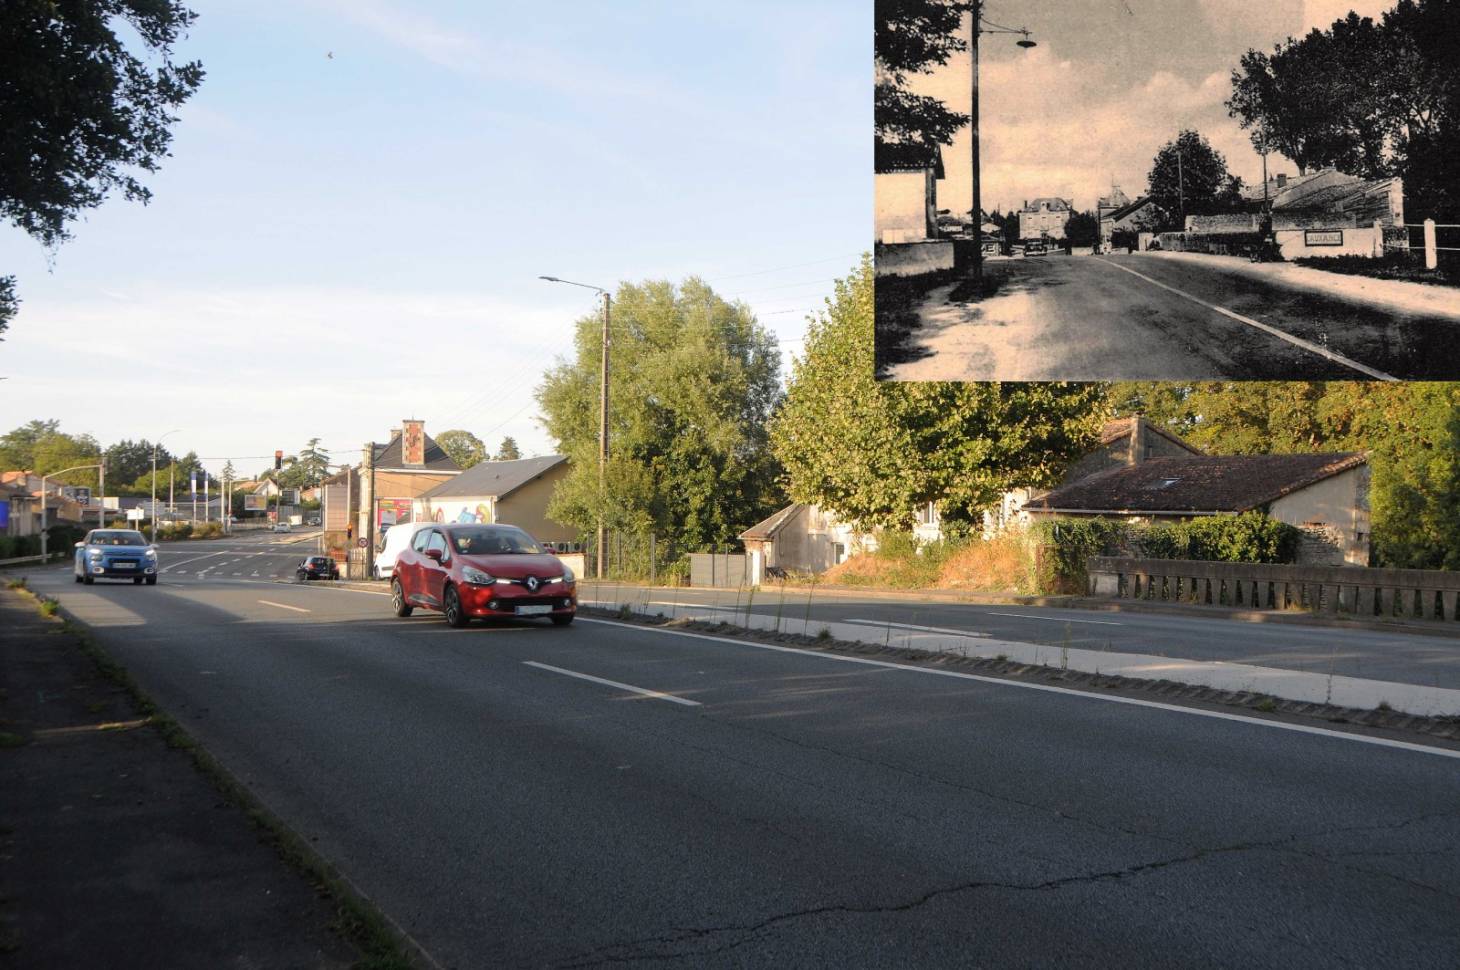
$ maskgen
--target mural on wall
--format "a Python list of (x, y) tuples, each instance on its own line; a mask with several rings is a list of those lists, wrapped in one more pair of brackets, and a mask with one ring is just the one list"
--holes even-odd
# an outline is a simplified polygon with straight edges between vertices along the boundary
[(463, 503), (452, 512), (454, 503), (435, 507), (432, 513), (432, 517), (435, 522), (442, 523), (450, 522), (457, 524), (486, 524), (494, 521), (490, 505), (486, 503)]

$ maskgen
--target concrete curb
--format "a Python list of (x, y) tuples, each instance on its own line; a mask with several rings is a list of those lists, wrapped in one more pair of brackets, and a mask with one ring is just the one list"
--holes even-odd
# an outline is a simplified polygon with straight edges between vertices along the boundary
[[(1444, 624), (1380, 619), (1366, 620), (1325, 616), (1308, 612), (1257, 611), (1226, 607), (1107, 599), (1070, 595), (1034, 595), (963, 592), (934, 589), (896, 590), (839, 586), (787, 586), (783, 588), (787, 594), (923, 602), (955, 605), (1030, 606), (1098, 612), (1123, 612), (1174, 615), (1240, 622), (1281, 624), (1421, 635), (1445, 638), (1460, 638), (1460, 623)], [(684, 587), (654, 587), (630, 583), (618, 584), (579, 580), (580, 589), (598, 588), (641, 589), (673, 592)], [(782, 588), (778, 584), (756, 587), (762, 594), (779, 595)]]
[[(946, 655), (975, 660), (994, 660), (1139, 681), (1162, 681), (1237, 694), (1265, 695), (1297, 703), (1367, 710), (1391, 710), (1419, 717), (1460, 717), (1460, 690), (1432, 687), (1217, 661), (1199, 661), (1130, 653), (1089, 650), (922, 629), (890, 623), (883, 625), (812, 620), (791, 616), (777, 617), (686, 603), (674, 609), (673, 620), (708, 623), (729, 623), (748, 630), (808, 637), (829, 637), (836, 640)], [(664, 616), (662, 608), (648, 606), (649, 597), (631, 601), (590, 598), (580, 593), (580, 605), (611, 610), (618, 606), (643, 616)]]

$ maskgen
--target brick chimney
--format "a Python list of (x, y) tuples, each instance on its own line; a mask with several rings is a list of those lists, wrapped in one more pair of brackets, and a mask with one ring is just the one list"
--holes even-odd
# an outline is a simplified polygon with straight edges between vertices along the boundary
[(1128, 465), (1133, 466), (1139, 464), (1145, 460), (1145, 430), (1147, 422), (1143, 415), (1137, 414), (1132, 417), (1128, 449)]
[(1283, 173), (1276, 176), (1276, 181), (1278, 189), (1281, 190), (1285, 188), (1288, 180), (1287, 174)]
[(402, 432), (402, 458), (404, 467), (411, 468), (420, 468), (425, 466), (425, 445), (424, 422), (420, 420), (408, 419), (403, 421)]

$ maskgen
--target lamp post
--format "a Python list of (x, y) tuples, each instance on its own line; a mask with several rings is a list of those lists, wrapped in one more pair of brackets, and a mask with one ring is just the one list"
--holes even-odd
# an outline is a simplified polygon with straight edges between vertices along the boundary
[(150, 541), (155, 545), (156, 539), (156, 500), (156, 479), (158, 450), (163, 439), (172, 433), (178, 433), (180, 429), (173, 429), (158, 438), (154, 443), (152, 458), (151, 493), (151, 505), (150, 509), (151, 529)]
[[(41, 555), (43, 564), (48, 561), (48, 515), (46, 483), (48, 478), (74, 471), (95, 468), (99, 470), (99, 475), (104, 476), (104, 463), (79, 465), (42, 475), (41, 501), (42, 507), (41, 530)], [(99, 501), (104, 502), (104, 497), (99, 495)], [(104, 491), (104, 487), (100, 487), (98, 491)], [(104, 518), (101, 524), (104, 526)]]
[(606, 467), (609, 449), (609, 363), (611, 296), (607, 289), (548, 276), (539, 276), (541, 280), (577, 286), (594, 290), (602, 296), (602, 311), (599, 449), (599, 507), (597, 534), (596, 575), (600, 581), (604, 578), (606, 532), (602, 508), (606, 487)]
[(971, 216), (974, 227), (974, 241), (970, 258), (967, 262), (969, 279), (981, 279), (982, 257), (982, 228), (979, 115), (979, 38), (981, 34), (1016, 34), (1021, 36), (1016, 45), (1028, 50), (1037, 46), (1027, 29), (1006, 27), (986, 21), (983, 17), (983, 0), (974, 0), (970, 21), (971, 89), (970, 129), (971, 133)]

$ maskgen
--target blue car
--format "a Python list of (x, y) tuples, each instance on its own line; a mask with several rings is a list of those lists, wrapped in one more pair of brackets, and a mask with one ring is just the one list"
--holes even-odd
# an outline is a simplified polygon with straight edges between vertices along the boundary
[(84, 541), (77, 543), (73, 571), (76, 583), (93, 584), (96, 578), (129, 578), (135, 584), (155, 585), (157, 581), (157, 551), (138, 530), (94, 529), (89, 532)]

